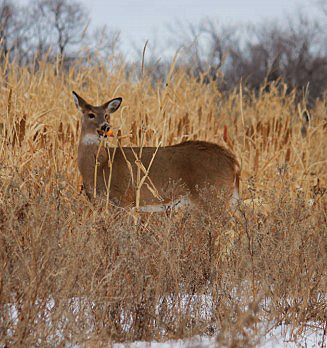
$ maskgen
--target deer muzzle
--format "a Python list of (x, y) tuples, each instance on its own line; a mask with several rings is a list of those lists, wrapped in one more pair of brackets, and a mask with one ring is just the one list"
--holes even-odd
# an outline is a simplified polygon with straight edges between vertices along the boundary
[(97, 131), (100, 136), (108, 137), (112, 137), (113, 135), (113, 133), (111, 129), (110, 128), (109, 124), (106, 123), (102, 125), (101, 128), (97, 130)]

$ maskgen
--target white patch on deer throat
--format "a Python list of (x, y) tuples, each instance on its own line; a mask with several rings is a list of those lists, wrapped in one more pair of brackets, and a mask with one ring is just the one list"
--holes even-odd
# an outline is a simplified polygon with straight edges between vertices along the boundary
[(100, 139), (98, 135), (96, 134), (87, 134), (83, 136), (82, 141), (83, 144), (86, 145), (98, 144), (100, 143)]
[(156, 212), (165, 212), (172, 209), (179, 209), (183, 207), (192, 206), (192, 203), (188, 197), (183, 196), (178, 199), (175, 200), (168, 203), (153, 205), (149, 205), (141, 206), (139, 209), (140, 212), (145, 212), (149, 213)]

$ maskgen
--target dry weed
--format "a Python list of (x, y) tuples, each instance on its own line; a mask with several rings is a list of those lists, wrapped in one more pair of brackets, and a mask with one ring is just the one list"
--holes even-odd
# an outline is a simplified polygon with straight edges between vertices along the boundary
[[(0, 103), (0, 346), (55, 346), (73, 344), (92, 346), (94, 342), (106, 344), (116, 341), (155, 340), (217, 334), (217, 344), (236, 347), (255, 346), (265, 332), (275, 325), (287, 322), (294, 330), (294, 338), (310, 323), (323, 332), (327, 321), (326, 281), (327, 257), (326, 149), (327, 130), (322, 101), (313, 111), (304, 136), (302, 120), (294, 103), (294, 96), (283, 94), (273, 84), (268, 93), (244, 97), (238, 92), (223, 97), (214, 84), (202, 85), (182, 72), (171, 74), (166, 86), (160, 89), (154, 89), (145, 77), (136, 83), (127, 79), (119, 67), (109, 76), (104, 69), (93, 67), (74, 69), (67, 73), (56, 70), (52, 65), (43, 64), (37, 72), (11, 65), (0, 72), (4, 76)], [(242, 196), (249, 203), (240, 206), (238, 214), (233, 215), (225, 205), (221, 195), (209, 188), (202, 193), (202, 209), (171, 211), (166, 214), (143, 215), (141, 223), (135, 225), (130, 211), (108, 205), (92, 205), (79, 190), (79, 175), (76, 163), (77, 142), (80, 128), (78, 116), (71, 97), (71, 89), (81, 90), (88, 100), (98, 103), (118, 95), (123, 96), (123, 107), (120, 114), (113, 116), (112, 124), (124, 134), (133, 136), (121, 139), (123, 144), (166, 145), (189, 139), (200, 139), (220, 143), (232, 148), (242, 164)]]

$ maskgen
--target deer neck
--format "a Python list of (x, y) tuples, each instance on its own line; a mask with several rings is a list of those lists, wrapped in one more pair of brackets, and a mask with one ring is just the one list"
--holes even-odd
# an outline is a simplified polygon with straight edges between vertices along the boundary
[(98, 147), (100, 143), (100, 139), (98, 135), (90, 133), (84, 132), (82, 130), (81, 134), (78, 147), (78, 164), (81, 171), (83, 173), (88, 167), (93, 168), (94, 157), (98, 150)]
[(79, 146), (85, 145), (83, 146), (94, 145), (99, 145), (100, 141), (100, 139), (99, 135), (92, 133), (86, 133), (82, 132), (81, 135), (79, 144), (81, 145)]

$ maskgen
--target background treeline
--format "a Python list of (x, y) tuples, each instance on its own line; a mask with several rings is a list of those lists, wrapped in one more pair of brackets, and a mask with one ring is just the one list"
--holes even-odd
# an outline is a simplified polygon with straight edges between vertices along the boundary
[(98, 26), (91, 30), (90, 25), (91, 22), (88, 9), (79, 1), (71, 0), (30, 0), (26, 6), (19, 5), (13, 0), (1, 0), (0, 5), (0, 22), (1, 54), (2, 60), (8, 59), (15, 62), (20, 65), (26, 65), (38, 63), (46, 57), (50, 60), (55, 60), (58, 56), (62, 57), (66, 68), (78, 60), (82, 60), (86, 58), (98, 59), (112, 56), (119, 51), (119, 32), (110, 30), (107, 26)]
[[(170, 24), (170, 42), (160, 42), (157, 38), (150, 41), (147, 50), (145, 69), (153, 81), (163, 81), (171, 63), (173, 54), (179, 50), (176, 68), (181, 68), (205, 83), (214, 80), (222, 91), (229, 91), (237, 87), (241, 81), (248, 90), (257, 92), (262, 88), (268, 88), (270, 82), (279, 80), (285, 82), (289, 90), (297, 89), (299, 97), (304, 98), (312, 106), (316, 99), (324, 95), (327, 83), (327, 5), (323, 0), (311, 2), (312, 10), (308, 13), (297, 11), (291, 16), (278, 20), (265, 21), (254, 25), (225, 25), (213, 19), (204, 19), (196, 24), (176, 22)], [(94, 63), (106, 61), (110, 67), (117, 61), (124, 64), (127, 73), (138, 69), (143, 47), (136, 45), (134, 60), (124, 56), (121, 47), (120, 31), (110, 30), (110, 20), (108, 26), (94, 27), (91, 23), (88, 9), (79, 0), (30, 0), (26, 6), (18, 5), (12, 0), (1, 0), (0, 6), (1, 61), (14, 61), (20, 65), (36, 64), (45, 57), (54, 61), (60, 55), (66, 68), (76, 61)]]

